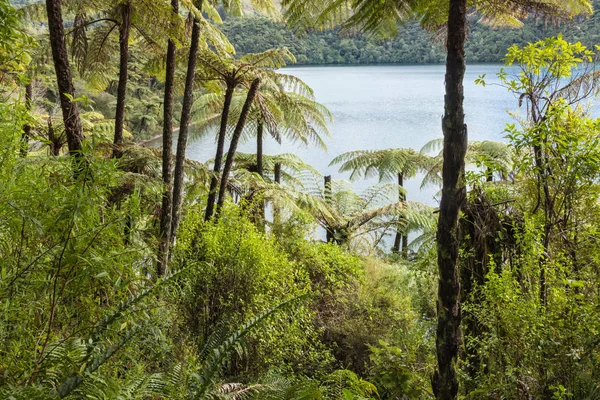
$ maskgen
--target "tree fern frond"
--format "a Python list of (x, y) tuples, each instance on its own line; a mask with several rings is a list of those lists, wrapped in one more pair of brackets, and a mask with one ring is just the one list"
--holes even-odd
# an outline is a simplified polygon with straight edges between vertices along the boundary
[(399, 174), (406, 178), (412, 177), (418, 172), (426, 170), (431, 161), (429, 157), (412, 149), (387, 149), (385, 150), (361, 150), (344, 153), (336, 157), (331, 161), (330, 165), (341, 164), (338, 172), (351, 172), (350, 179), (354, 180), (361, 177), (367, 178), (378, 176), (380, 181), (389, 180), (396, 180)]
[(296, 63), (296, 60), (294, 56), (287, 47), (280, 48), (270, 49), (261, 53), (249, 53), (241, 57), (239, 61), (243, 64), (248, 64), (257, 67), (277, 69), (286, 66), (288, 62)]
[(240, 342), (252, 329), (261, 324), (276, 312), (300, 300), (306, 298), (305, 294), (280, 303), (274, 307), (259, 314), (241, 326), (238, 330), (222, 341), (218, 347), (212, 349), (209, 357), (205, 361), (201, 370), (198, 374), (194, 374), (193, 377), (197, 383), (197, 389), (196, 396), (201, 397), (205, 394), (222, 364), (232, 351)]
[[(93, 357), (83, 370), (84, 374), (92, 374), (130, 340), (135, 335), (140, 332), (141, 328), (136, 327), (123, 334), (117, 343), (107, 348), (101, 353)], [(77, 374), (63, 380), (59, 385), (56, 393), (62, 398), (66, 397), (72, 393), (83, 381), (85, 377), (81, 374)]]

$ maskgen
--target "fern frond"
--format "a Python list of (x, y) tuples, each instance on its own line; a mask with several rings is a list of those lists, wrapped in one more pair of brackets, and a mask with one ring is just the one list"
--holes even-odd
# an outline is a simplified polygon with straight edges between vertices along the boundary
[(197, 391), (196, 396), (201, 397), (205, 394), (213, 380), (219, 369), (231, 352), (250, 331), (257, 326), (262, 323), (275, 313), (280, 310), (302, 299), (306, 298), (307, 295), (302, 295), (283, 302), (268, 310), (264, 311), (241, 326), (238, 330), (222, 341), (218, 347), (212, 349), (211, 354), (204, 364), (200, 373), (192, 375), (197, 383)]
[(241, 65), (248, 64), (254, 67), (258, 67), (276, 69), (286, 66), (288, 62), (295, 63), (296, 59), (289, 49), (285, 47), (281, 48), (270, 49), (261, 53), (250, 53), (245, 55), (240, 58)]
[[(106, 349), (100, 354), (92, 358), (86, 366), (84, 370), (84, 374), (92, 374), (119, 350), (135, 335), (140, 332), (141, 328), (140, 327), (136, 327), (123, 334), (119, 341)], [(61, 382), (57, 390), (57, 394), (62, 398), (66, 397), (72, 393), (84, 380), (84, 376), (81, 374), (77, 374), (66, 379)]]

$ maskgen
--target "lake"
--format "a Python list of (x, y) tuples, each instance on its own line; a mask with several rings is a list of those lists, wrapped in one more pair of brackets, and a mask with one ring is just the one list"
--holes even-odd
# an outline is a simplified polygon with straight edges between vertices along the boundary
[[(381, 149), (399, 147), (409, 147), (418, 150), (429, 141), (442, 136), (441, 123), (443, 111), (445, 65), (386, 65), (382, 66), (347, 66), (293, 67), (285, 68), (284, 72), (300, 78), (313, 88), (317, 100), (326, 106), (333, 113), (334, 121), (330, 126), (331, 136), (325, 140), (328, 148), (326, 152), (317, 148), (284, 142), (280, 145), (270, 138), (265, 138), (265, 154), (294, 153), (325, 175), (331, 174), (334, 179), (348, 179), (348, 174), (339, 174), (336, 167), (329, 167), (330, 160), (344, 152), (361, 149)], [(517, 99), (505, 89), (492, 84), (499, 83), (495, 75), (501, 65), (468, 65), (464, 81), (465, 91), (464, 107), (470, 140), (502, 140), (505, 123), (512, 121), (506, 110), (517, 110)], [(409, 199), (434, 205), (438, 202), (434, 198), (438, 188), (420, 189), (420, 176), (406, 181)], [(190, 159), (205, 161), (214, 157), (215, 146), (213, 137), (189, 144), (187, 154)], [(255, 153), (255, 142), (241, 144), (239, 151)], [(474, 81), (480, 74), (486, 74), (486, 87), (476, 86)], [(355, 187), (359, 190), (375, 182), (356, 182)]]

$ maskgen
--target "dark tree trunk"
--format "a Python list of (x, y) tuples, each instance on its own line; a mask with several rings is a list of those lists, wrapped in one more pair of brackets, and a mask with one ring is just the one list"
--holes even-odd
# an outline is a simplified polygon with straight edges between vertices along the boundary
[[(163, 131), (162, 170), (162, 175), (164, 186), (162, 201), (160, 227), (160, 237), (158, 257), (157, 273), (158, 277), (166, 275), (168, 265), (171, 230), (172, 208), (172, 180), (173, 176), (172, 169), (173, 112), (174, 98), (175, 65), (176, 61), (176, 48), (175, 44), (172, 40), (168, 40), (167, 48), (166, 73), (164, 96)], [(174, 13), (178, 14), (179, 6), (178, 0), (171, 0), (171, 5)]]
[(400, 251), (402, 240), (402, 233), (401, 233), (399, 228), (398, 228), (395, 235), (394, 243), (392, 248), (392, 252), (395, 253), (399, 253)]
[(457, 399), (458, 387), (456, 368), (461, 340), (460, 324), (461, 320), (460, 289), (458, 262), (460, 241), (459, 214), (466, 196), (466, 189), (464, 179), (464, 159), (467, 148), (467, 130), (464, 121), (463, 98), (463, 81), (465, 70), (464, 48), (466, 33), (466, 0), (450, 0), (449, 8), (447, 42), (447, 54), (445, 84), (446, 88), (443, 123), (444, 142), (443, 157), (443, 179), (437, 235), (437, 246), (439, 277), (437, 308), (437, 321), (436, 344), (438, 368), (434, 375), (432, 383), (434, 393), (437, 399), (448, 400)]
[[(278, 206), (275, 202), (273, 205), (273, 227), (272, 232), (276, 235), (280, 234), (281, 228), (281, 211)], [(274, 175), (273, 179), (276, 184), (281, 184), (281, 163), (274, 163)]]
[[(31, 126), (29, 120), (23, 127), (23, 131), (21, 139), (20, 148), (20, 153), (21, 157), (26, 157), (28, 153), (28, 149), (29, 141), (31, 134)], [(28, 114), (28, 118), (31, 118), (32, 101), (33, 93), (33, 82), (29, 82), (25, 87), (25, 106)]]
[(218, 178), (221, 172), (222, 161), (228, 121), (230, 108), (233, 95), (236, 86), (235, 82), (227, 82), (227, 87), (225, 95), (223, 110), (221, 117), (220, 126), (217, 139), (217, 147), (213, 171), (213, 175), (211, 179), (205, 214), (205, 221), (209, 221), (214, 212), (214, 206), (216, 201), (217, 191), (217, 187), (219, 182)]
[[(257, 150), (256, 171), (260, 176), (260, 177), (264, 179), (263, 154), (263, 138), (264, 126), (262, 122), (258, 122), (257, 127)], [(255, 208), (257, 216), (256, 214), (257, 227), (260, 232), (265, 232), (265, 203), (262, 197), (256, 201), (257, 203)]]
[(239, 118), (232, 137), (229, 149), (221, 178), (217, 208), (217, 217), (221, 210), (226, 196), (228, 178), (232, 167), (239, 140), (246, 122), (247, 117), (259, 87), (260, 83), (260, 78), (255, 78), (252, 83), (249, 90)]
[(119, 72), (119, 77), (117, 93), (117, 99), (115, 119), (115, 127), (113, 157), (121, 157), (121, 145), (123, 141), (123, 136), (125, 109), (126, 93), (127, 89), (128, 73), (129, 43), (131, 16), (131, 6), (129, 2), (121, 4), (121, 22), (119, 30), (120, 61)]
[[(332, 191), (331, 182), (331, 175), (326, 175), (328, 176), (324, 176), (324, 194), (325, 200), (327, 204), (331, 204)], [(334, 241), (335, 239), (334, 231), (331, 227), (327, 227), (326, 230), (326, 240), (328, 243)]]
[[(188, 61), (184, 91), (182, 110), (178, 140), (174, 174), (173, 197), (172, 213), (171, 232), (171, 245), (175, 240), (180, 220), (180, 212), (183, 195), (184, 168), (189, 126), (191, 115), (191, 110), (193, 103), (193, 90), (198, 49), (199, 45), (200, 31), (199, 21), (194, 17)], [(202, 3), (200, 0), (200, 10)]]
[(73, 85), (65, 39), (61, 8), (61, 0), (46, 0), (46, 6), (50, 40), (59, 93), (61, 107), (69, 151), (70, 154), (78, 157), (82, 157), (82, 137), (83, 139), (82, 126), (77, 105), (69, 98), (75, 98), (75, 90)]
[(60, 148), (61, 148), (60, 144), (55, 136), (54, 128), (52, 122), (52, 120), (49, 116), (47, 121), (48, 127), (48, 132), (47, 130), (49, 145), (50, 143), (50, 154), (53, 156), (58, 156), (60, 153)]
[[(407, 251), (408, 251), (407, 247), (408, 243), (407, 236), (403, 231), (399, 225), (397, 229), (393, 246), (392, 251), (398, 254), (402, 248), (402, 256), (407, 259)], [(399, 192), (399, 202), (406, 202), (406, 197), (403, 191), (403, 174), (398, 173), (397, 178), (398, 178)]]
[(257, 153), (256, 168), (256, 172), (264, 179), (263, 158), (263, 135), (264, 127), (262, 122), (259, 122), (257, 126)]
[(281, 184), (281, 163), (275, 163), (274, 168), (274, 182), (278, 184)]

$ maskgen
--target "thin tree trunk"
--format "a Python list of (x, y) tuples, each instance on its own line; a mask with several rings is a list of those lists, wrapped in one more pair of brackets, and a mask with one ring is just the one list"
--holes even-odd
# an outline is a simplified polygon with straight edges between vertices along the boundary
[(82, 127), (77, 104), (70, 99), (75, 98), (75, 91), (70, 70), (69, 59), (66, 47), (61, 8), (61, 0), (46, 0), (46, 7), (48, 22), (50, 41), (59, 92), (60, 101), (69, 151), (71, 155), (78, 157), (82, 157), (82, 137), (83, 139)]
[[(396, 232), (394, 243), (392, 250), (394, 253), (399, 253), (401, 249), (402, 244), (402, 254), (405, 259), (407, 255), (407, 236), (403, 234), (402, 230), (400, 226), (398, 226)], [(398, 180), (399, 192), (399, 202), (405, 202), (406, 198), (403, 192), (403, 174), (399, 173), (397, 175)]]
[(257, 92), (260, 82), (260, 78), (255, 78), (252, 83), (249, 90), (244, 104), (237, 124), (232, 137), (229, 149), (221, 178), (219, 194), (217, 206), (217, 217), (223, 206), (226, 195), (226, 191), (229, 174), (230, 173), (237, 148), (238, 143), (245, 125), (248, 114)]
[[(328, 176), (324, 176), (324, 194), (325, 200), (327, 204), (331, 204), (332, 189), (331, 184), (331, 175), (326, 175)], [(334, 230), (328, 227), (327, 229), (326, 227), (326, 240), (328, 243), (334, 241), (335, 239)]]
[[(193, 89), (195, 77), (195, 72), (200, 35), (200, 28), (198, 19), (194, 18), (188, 61), (184, 91), (180, 128), (178, 137), (176, 158), (174, 174), (173, 199), (172, 211), (171, 234), (171, 245), (175, 240), (180, 220), (180, 212), (183, 195), (184, 167), (188, 135), (189, 125), (191, 117), (191, 110), (193, 103)], [(200, 1), (199, 7), (201, 10), (202, 1)]]
[(399, 228), (397, 228), (394, 240), (394, 243), (392, 248), (392, 252), (395, 253), (399, 253), (400, 251), (401, 246), (402, 242), (402, 234)]
[(281, 184), (281, 163), (275, 163), (274, 168), (274, 182), (278, 184)]
[(225, 140), (229, 115), (230, 108), (233, 95), (236, 86), (235, 82), (227, 82), (227, 87), (225, 95), (223, 110), (221, 118), (217, 141), (217, 147), (213, 171), (213, 175), (211, 179), (205, 214), (205, 221), (209, 221), (214, 212), (214, 206), (216, 201), (217, 191), (217, 187), (219, 182), (218, 177), (221, 172), (222, 161), (223, 157)]
[(432, 382), (433, 390), (437, 399), (446, 400), (457, 399), (458, 385), (456, 366), (461, 339), (460, 324), (461, 320), (460, 285), (458, 263), (460, 239), (459, 224), (459, 214), (466, 196), (466, 189), (464, 179), (464, 159), (467, 147), (467, 130), (464, 122), (463, 95), (463, 81), (465, 70), (464, 48), (466, 33), (466, 0), (450, 0), (448, 22), (446, 71), (445, 82), (446, 90), (443, 123), (444, 142), (443, 157), (443, 179), (437, 235), (437, 246), (439, 277), (437, 308), (437, 321), (436, 344), (438, 367)]
[[(29, 141), (31, 133), (31, 126), (29, 120), (23, 127), (23, 131), (21, 139), (20, 148), (20, 153), (21, 157), (26, 157), (28, 153), (28, 149)], [(25, 105), (29, 119), (31, 117), (32, 102), (33, 92), (33, 80), (25, 86)]]
[[(281, 228), (281, 211), (277, 204), (273, 203), (273, 226), (272, 233), (276, 235), (280, 234)], [(274, 163), (274, 182), (279, 185), (281, 182), (281, 163)]]
[(404, 234), (402, 237), (402, 256), (404, 259), (408, 259), (408, 238), (407, 234)]
[[(164, 186), (162, 201), (160, 227), (160, 237), (158, 257), (157, 273), (158, 277), (166, 275), (168, 265), (171, 231), (172, 207), (172, 196), (173, 192), (172, 183), (173, 176), (172, 167), (172, 163), (173, 117), (174, 91), (176, 52), (176, 48), (175, 44), (172, 40), (168, 40), (167, 48), (166, 71), (164, 98), (163, 129), (162, 170), (162, 175)], [(179, 4), (178, 0), (171, 0), (171, 5), (174, 13), (177, 14), (179, 9)]]
[(257, 129), (257, 149), (256, 172), (264, 179), (263, 158), (263, 135), (264, 127), (262, 122), (258, 122)]
[[(264, 180), (263, 153), (263, 138), (264, 126), (261, 120), (257, 125), (257, 154), (256, 171)], [(256, 220), (257, 222), (257, 227), (260, 232), (265, 232), (265, 202), (262, 196), (258, 199)]]
[[(405, 259), (409, 258), (408, 257), (408, 231), (409, 230), (405, 229), (402, 235), (402, 249), (401, 247), (402, 257)], [(398, 177), (398, 181), (401, 188), (404, 189), (403, 182), (403, 175), (399, 173)], [(401, 191), (400, 196), (401, 201), (405, 203), (406, 201), (406, 195), (403, 191), (402, 193)]]
[(121, 4), (121, 23), (119, 29), (120, 63), (119, 70), (119, 78), (117, 92), (117, 99), (115, 119), (115, 127), (113, 157), (120, 157), (122, 153), (120, 147), (123, 141), (123, 136), (125, 109), (126, 93), (127, 89), (128, 73), (129, 43), (131, 16), (131, 6), (129, 2)]
[[(259, 120), (257, 123), (257, 134), (256, 165), (256, 171), (264, 180), (263, 153), (263, 148), (264, 126), (263, 122)], [(265, 202), (262, 196), (257, 199), (253, 200), (253, 213), (252, 217), (259, 232), (265, 232)]]
[(50, 154), (53, 156), (58, 156), (60, 153), (60, 144), (58, 143), (54, 133), (54, 128), (53, 126), (51, 117), (48, 117), (47, 123), (48, 127), (47, 136), (48, 134), (48, 139), (50, 146)]

